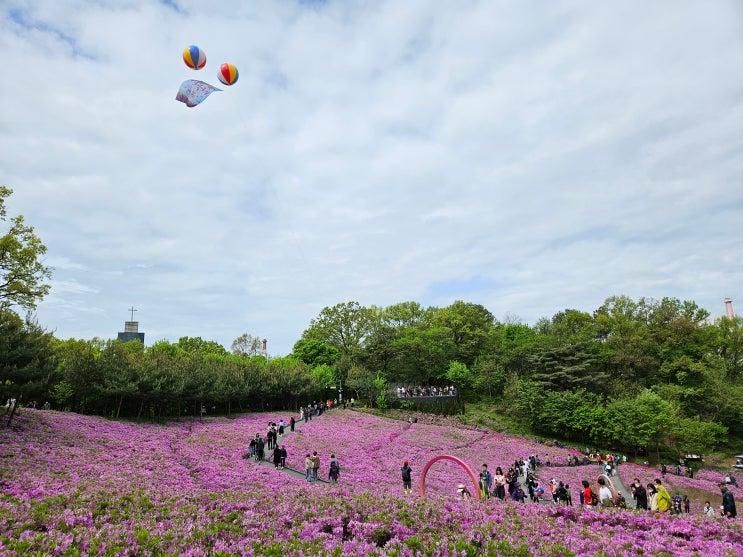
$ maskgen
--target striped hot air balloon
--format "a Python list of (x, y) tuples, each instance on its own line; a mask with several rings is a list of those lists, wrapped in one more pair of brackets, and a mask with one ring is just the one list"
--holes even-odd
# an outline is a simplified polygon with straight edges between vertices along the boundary
[(189, 68), (197, 70), (202, 69), (206, 63), (206, 56), (203, 50), (194, 45), (190, 45), (183, 50), (183, 59), (185, 63)]
[(237, 81), (239, 76), (237, 68), (233, 64), (229, 63), (223, 63), (220, 67), (217, 76), (220, 82), (227, 86), (233, 85)]

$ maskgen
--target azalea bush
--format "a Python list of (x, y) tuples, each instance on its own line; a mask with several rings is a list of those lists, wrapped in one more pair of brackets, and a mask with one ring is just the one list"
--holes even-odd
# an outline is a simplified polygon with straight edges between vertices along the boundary
[[(453, 486), (464, 479), (460, 469), (438, 464), (431, 471), (429, 498), (402, 495), (398, 467), (408, 457), (416, 475), (431, 455), (453, 453), (477, 468), (483, 462), (504, 467), (517, 458), (535, 453), (558, 462), (572, 451), (491, 433), (445, 425), (404, 423), (339, 409), (298, 427), (298, 432), (281, 440), (290, 452), (290, 464), (300, 464), (307, 449), (321, 453), (325, 472), (329, 453), (335, 451), (342, 465), (339, 485), (316, 484), (241, 457), (250, 438), (287, 414), (276, 413), (162, 425), (138, 425), (67, 413), (25, 410), (11, 429), (0, 431), (0, 555), (329, 555), (464, 556), (475, 555), (686, 555), (731, 556), (743, 554), (743, 532), (739, 521), (693, 517), (653, 517), (646, 513), (503, 502), (455, 499)], [(594, 467), (540, 469), (540, 474), (566, 478), (599, 471)]]

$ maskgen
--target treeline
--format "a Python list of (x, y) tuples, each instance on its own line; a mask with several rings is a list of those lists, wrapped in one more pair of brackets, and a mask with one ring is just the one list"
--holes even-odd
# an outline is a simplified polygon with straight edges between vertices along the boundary
[(501, 413), (511, 416), (535, 433), (632, 451), (706, 452), (731, 438), (743, 438), (743, 318), (711, 320), (708, 312), (692, 302), (668, 298), (658, 300), (611, 297), (592, 313), (569, 309), (529, 326), (512, 319), (500, 323), (484, 306), (458, 301), (446, 307), (423, 307), (412, 301), (385, 307), (364, 307), (352, 301), (323, 309), (304, 332), (289, 356), (268, 359), (258, 354), (258, 342), (247, 334), (237, 338), (229, 351), (216, 342), (190, 337), (145, 347), (137, 342), (56, 339), (32, 320), (23, 320), (9, 310), (0, 310), (0, 396), (77, 411), (117, 417), (164, 418), (199, 412), (201, 405), (220, 413), (273, 408), (290, 408), (308, 400), (337, 397), (337, 389), (377, 407), (386, 407), (394, 401), (394, 385), (454, 385), (465, 400), (487, 400)]
[(728, 433), (743, 437), (743, 318), (711, 320), (709, 313), (692, 301), (637, 299), (611, 297), (592, 313), (569, 309), (529, 326), (514, 319), (499, 323), (484, 306), (458, 301), (445, 308), (424, 308), (412, 301), (384, 308), (364, 307), (352, 301), (323, 309), (295, 345), (294, 354), (311, 368), (329, 368), (336, 378), (371, 403), (387, 404), (388, 398), (380, 395), (384, 386), (398, 384), (455, 384), (468, 399), (486, 398), (501, 411), (520, 420), (537, 433), (593, 444), (618, 446), (626, 450), (671, 450), (679, 452), (706, 452), (725, 440)]
[(55, 408), (114, 417), (136, 417), (155, 420), (199, 413), (202, 405), (210, 412), (229, 414), (233, 412), (291, 408), (328, 395), (306, 364), (292, 357), (270, 359), (239, 350), (232, 354), (219, 344), (196, 337), (183, 337), (176, 343), (161, 341), (145, 348), (139, 341), (56, 339), (33, 321), (21, 319), (11, 311), (0, 311), (0, 394), (3, 402), (11, 397), (26, 405), (34, 402), (40, 407), (47, 401)]

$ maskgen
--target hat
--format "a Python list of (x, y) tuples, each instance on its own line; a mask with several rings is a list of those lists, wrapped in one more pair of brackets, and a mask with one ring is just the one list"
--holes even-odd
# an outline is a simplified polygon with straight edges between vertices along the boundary
[(459, 490), (463, 490), (465, 489), (465, 485), (460, 483), (460, 484), (457, 485), (457, 489)]

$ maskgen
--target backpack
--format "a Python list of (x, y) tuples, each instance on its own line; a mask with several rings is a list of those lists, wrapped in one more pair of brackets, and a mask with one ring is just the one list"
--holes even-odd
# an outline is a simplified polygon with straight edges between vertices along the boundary
[(592, 491), (591, 494), (591, 504), (592, 506), (596, 506), (599, 505), (599, 499), (597, 494)]
[(338, 461), (332, 461), (330, 464), (330, 472), (333, 473), (337, 473), (339, 470), (339, 466), (337, 462)]

